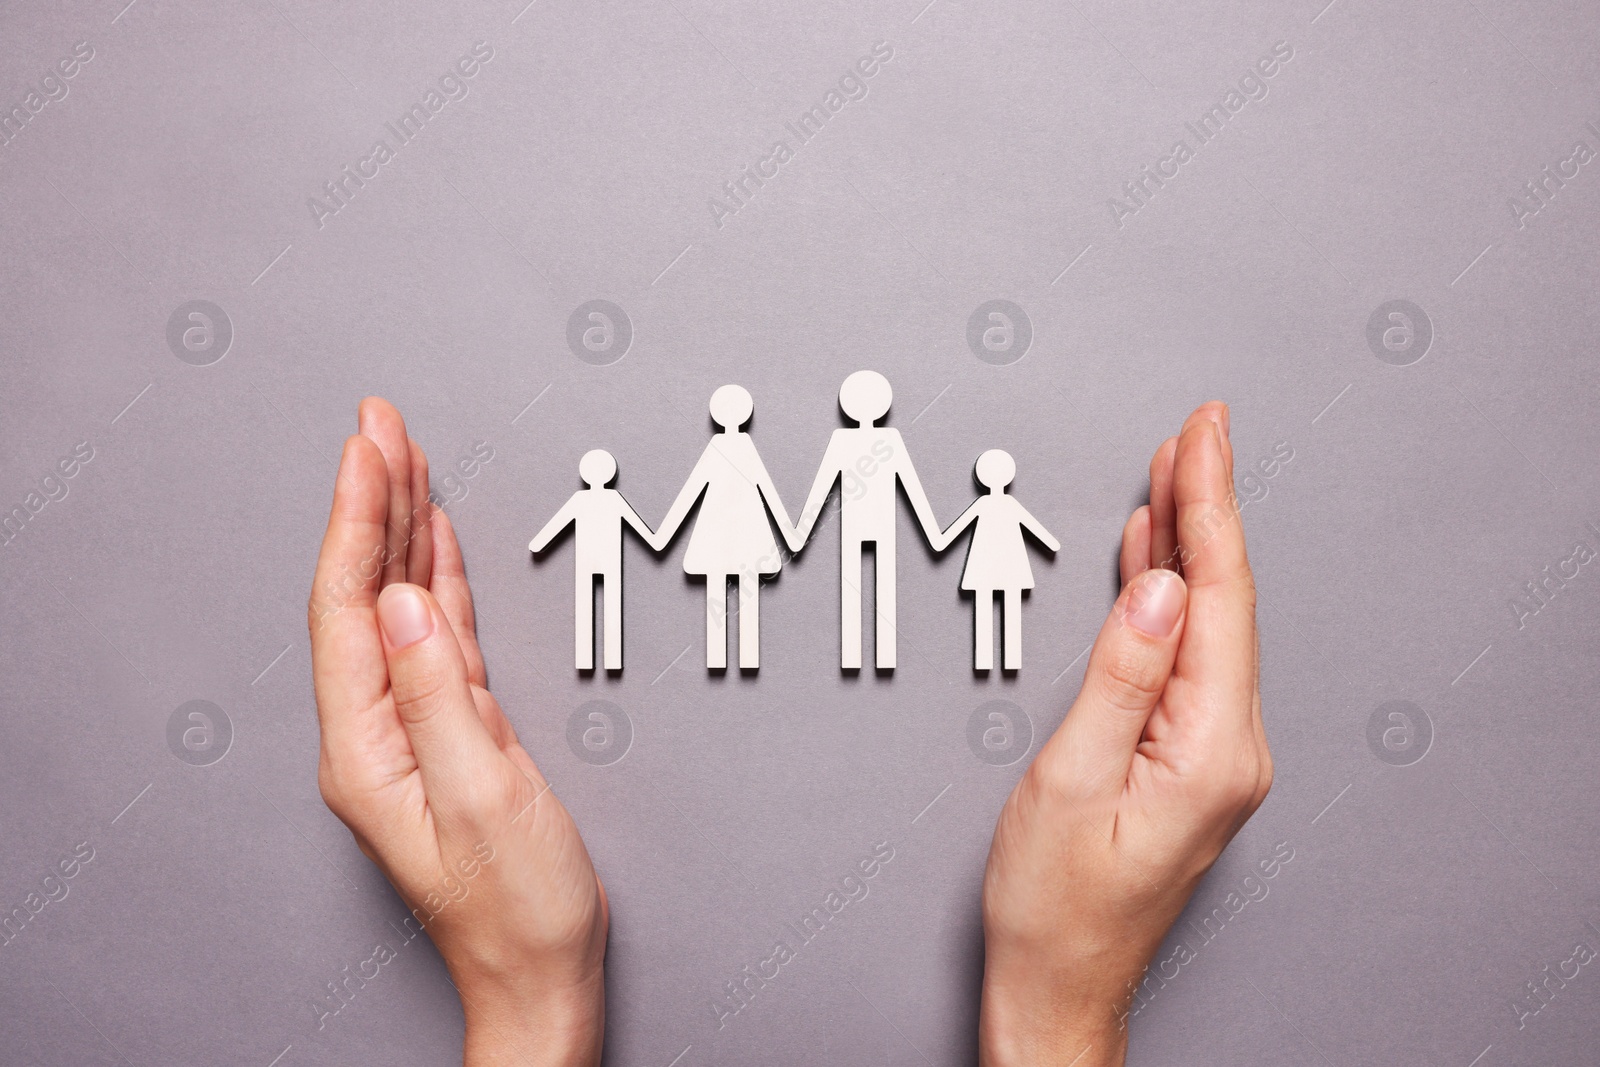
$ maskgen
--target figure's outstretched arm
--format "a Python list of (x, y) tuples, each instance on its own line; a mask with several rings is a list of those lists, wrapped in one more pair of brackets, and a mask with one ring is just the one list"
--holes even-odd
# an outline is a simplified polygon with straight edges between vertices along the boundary
[(797, 525), (791, 523), (774, 481), (757, 455), (756, 460), (757, 485), (791, 553), (796, 553), (803, 547), (804, 539), (800, 537)]
[(1017, 508), (1020, 513), (1020, 520), (1024, 528), (1030, 532), (1053, 553), (1060, 550), (1060, 543), (1046, 528), (1018, 502)]
[(831, 438), (822, 463), (796, 524), (794, 540), (790, 542), (791, 551), (799, 552), (808, 540), (823, 507), (841, 469), (836, 457), (835, 438)]
[(930, 539), (931, 547), (937, 552), (943, 553), (955, 539), (977, 518), (979, 506), (982, 501), (981, 497), (971, 504), (954, 523), (942, 533), (936, 535)]
[(576, 493), (558, 511), (530, 542), (529, 551), (535, 554), (541, 553), (555, 537), (574, 521), (575, 515), (574, 502), (576, 498)]
[(940, 536), (940, 529), (911, 460), (897, 431), (893, 431), (899, 448), (898, 475), (926, 538), (937, 549)]
[(652, 549), (658, 551), (664, 546), (664, 542), (658, 545), (658, 536), (642, 519), (628, 502), (619, 493), (618, 498), (621, 503), (621, 517)]
[(703, 454), (652, 538), (647, 538), (647, 542), (657, 552), (664, 550), (676, 535), (682, 523), (708, 484), (708, 479), (703, 472), (704, 460)]

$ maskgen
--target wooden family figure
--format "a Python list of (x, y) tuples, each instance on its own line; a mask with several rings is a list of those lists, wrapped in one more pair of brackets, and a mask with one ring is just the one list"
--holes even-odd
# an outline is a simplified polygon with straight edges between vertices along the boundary
[(797, 522), (792, 522), (745, 426), (753, 414), (753, 399), (740, 385), (724, 385), (711, 396), (710, 413), (717, 428), (659, 527), (653, 531), (610, 484), (618, 469), (609, 451), (592, 450), (580, 460), (579, 472), (584, 484), (530, 542), (530, 551), (538, 555), (569, 525), (576, 526), (575, 661), (578, 670), (594, 669), (593, 584), (601, 583), (604, 609), (604, 669), (622, 669), (621, 538), (626, 524), (655, 552), (665, 551), (697, 504), (699, 508), (683, 563), (685, 571), (706, 581), (706, 657), (708, 669), (727, 668), (728, 582), (736, 583), (740, 669), (759, 669), (759, 595), (761, 579), (778, 574), (786, 557), (772, 534), (775, 524), (790, 555), (803, 550), (836, 483), (841, 483), (841, 669), (860, 670), (862, 658), (861, 571), (865, 546), (873, 545), (876, 628), (875, 666), (888, 671), (896, 666), (896, 512), (902, 488), (926, 540), (941, 554), (971, 526), (972, 535), (960, 587), (975, 596), (974, 670), (993, 670), (993, 605), (1001, 598), (1004, 670), (1021, 669), (1021, 593), (1034, 585), (1023, 532), (1030, 533), (1052, 553), (1061, 547), (1052, 534), (1005, 490), (1017, 472), (1011, 455), (995, 448), (981, 454), (974, 474), (985, 491), (948, 529), (940, 530), (899, 431), (879, 424), (889, 410), (893, 395), (888, 381), (876, 371), (860, 371), (849, 376), (840, 389), (839, 406), (854, 425), (835, 430)]

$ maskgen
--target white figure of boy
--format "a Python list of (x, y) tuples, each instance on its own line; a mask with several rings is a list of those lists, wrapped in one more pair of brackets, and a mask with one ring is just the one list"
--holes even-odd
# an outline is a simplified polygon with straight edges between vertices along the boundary
[(575, 667), (580, 670), (594, 669), (594, 631), (593, 612), (594, 582), (598, 578), (602, 585), (604, 625), (604, 668), (609, 671), (622, 670), (622, 526), (624, 522), (653, 548), (657, 548), (655, 535), (617, 490), (606, 488), (618, 473), (615, 459), (608, 451), (598, 449), (587, 452), (580, 461), (579, 473), (587, 488), (575, 492), (529, 544), (530, 552), (540, 554), (568, 525), (576, 524), (575, 611)]

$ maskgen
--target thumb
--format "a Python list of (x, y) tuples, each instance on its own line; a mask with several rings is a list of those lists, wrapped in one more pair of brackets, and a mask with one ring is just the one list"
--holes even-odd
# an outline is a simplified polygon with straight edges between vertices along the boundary
[(478, 713), (468, 678), (465, 658), (453, 630), (435, 598), (423, 588), (405, 582), (387, 585), (378, 597), (377, 610), (393, 699), (419, 765), (430, 807), (448, 818), (453, 812), (467, 821), (481, 814), (474, 803), (499, 753)]
[(1135, 752), (1150, 715), (1161, 698), (1172, 671), (1185, 622), (1187, 587), (1175, 571), (1157, 568), (1144, 571), (1125, 587), (1094, 643), (1081, 692), (1062, 725), (1040, 756), (1057, 765), (1058, 780), (1086, 793), (1117, 793), (1125, 785)]

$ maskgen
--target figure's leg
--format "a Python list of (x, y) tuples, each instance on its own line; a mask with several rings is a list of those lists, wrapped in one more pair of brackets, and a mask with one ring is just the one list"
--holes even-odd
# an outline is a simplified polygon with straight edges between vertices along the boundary
[(752, 572), (746, 572), (738, 577), (739, 608), (740, 614), (738, 635), (739, 647), (739, 667), (744, 668), (758, 668), (760, 651), (759, 638), (759, 603), (760, 575)]
[(1003, 642), (1004, 669), (1014, 671), (1020, 669), (1022, 656), (1021, 595), (1021, 589), (1008, 589), (1004, 591)]
[(881, 669), (892, 669), (896, 667), (896, 555), (892, 537), (875, 544), (875, 604), (876, 626), (875, 655), (876, 666)]
[(575, 582), (575, 665), (578, 670), (592, 670), (594, 665), (594, 622), (593, 618), (594, 574), (578, 569)]
[(861, 665), (861, 542), (842, 532), (841, 539), (841, 667), (845, 669), (859, 669)]
[(726, 603), (727, 575), (707, 574), (706, 579), (706, 666), (711, 669), (721, 669), (726, 667)]
[(994, 591), (983, 589), (975, 591), (974, 640), (974, 669), (978, 671), (988, 671), (993, 669), (993, 635)]
[(606, 670), (621, 670), (623, 666), (623, 647), (622, 580), (619, 568), (603, 576), (604, 646), (604, 662)]

